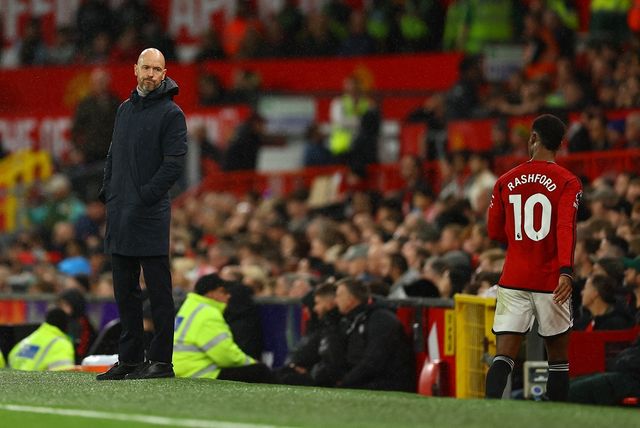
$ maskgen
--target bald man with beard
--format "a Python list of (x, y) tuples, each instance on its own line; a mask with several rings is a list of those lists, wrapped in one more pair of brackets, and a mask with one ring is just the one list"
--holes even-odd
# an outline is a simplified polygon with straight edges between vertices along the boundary
[[(97, 376), (98, 380), (140, 379), (174, 377), (172, 362), (174, 310), (169, 258), (169, 232), (171, 212), (169, 190), (182, 174), (187, 147), (185, 115), (172, 99), (178, 92), (178, 84), (167, 76), (164, 56), (159, 50), (151, 48), (142, 51), (133, 70), (138, 84), (127, 100), (118, 107), (111, 144), (105, 164), (103, 184), (99, 197), (106, 204), (107, 224), (105, 239), (105, 252), (111, 256), (115, 299), (119, 310), (122, 332), (120, 337), (118, 362), (106, 372)], [(146, 356), (144, 350), (142, 296), (139, 281), (141, 269), (147, 286), (155, 332)]]

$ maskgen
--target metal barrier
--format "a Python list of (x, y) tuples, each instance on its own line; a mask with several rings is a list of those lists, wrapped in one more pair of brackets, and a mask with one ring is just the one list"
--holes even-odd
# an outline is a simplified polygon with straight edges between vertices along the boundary
[(480, 398), (485, 396), (485, 379), (489, 358), (495, 354), (495, 336), (491, 331), (493, 323), (496, 302), (496, 298), (485, 298), (469, 295), (458, 294), (454, 296), (455, 304), (456, 326), (456, 398)]

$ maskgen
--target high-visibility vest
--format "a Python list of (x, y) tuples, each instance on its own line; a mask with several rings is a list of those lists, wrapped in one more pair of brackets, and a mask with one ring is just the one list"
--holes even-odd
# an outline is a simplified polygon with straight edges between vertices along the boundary
[(188, 377), (216, 379), (223, 368), (237, 367), (257, 363), (254, 359), (244, 353), (233, 340), (233, 336), (227, 323), (224, 319), (223, 314), (226, 304), (194, 293), (188, 293), (187, 298), (176, 315), (174, 336), (173, 363), (176, 376), (181, 377)]
[(631, 0), (592, 0), (590, 7), (591, 12), (612, 12), (625, 13), (630, 9), (632, 2)]
[[(355, 130), (338, 124), (333, 127), (329, 141), (329, 149), (333, 155), (340, 155), (350, 151)], [(351, 97), (344, 95), (340, 100), (344, 116), (347, 118), (359, 118), (363, 116), (366, 111), (370, 108), (371, 104), (368, 98), (362, 96), (356, 103)]]
[(487, 43), (492, 43), (509, 42), (513, 35), (513, 12), (511, 0), (471, 0), (469, 12), (471, 14), (470, 18), (467, 38), (465, 46), (465, 51), (471, 53), (480, 53)]
[(59, 328), (47, 323), (43, 323), (38, 329), (15, 345), (11, 351), (8, 359), (9, 367), (20, 370), (31, 371), (60, 370), (66, 370), (74, 367), (74, 350), (72, 342)]

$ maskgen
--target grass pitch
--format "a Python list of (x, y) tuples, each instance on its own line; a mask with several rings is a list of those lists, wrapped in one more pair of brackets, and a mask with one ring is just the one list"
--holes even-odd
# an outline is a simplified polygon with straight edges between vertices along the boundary
[(573, 405), (543, 402), (470, 400), (425, 397), (414, 394), (248, 384), (232, 382), (188, 379), (169, 379), (97, 382), (91, 373), (40, 373), (0, 370), (0, 426), (21, 428), (38, 427), (90, 428), (167, 426), (206, 428), (321, 427), (502, 427), (528, 428), (533, 427), (640, 427), (640, 410), (632, 409)]

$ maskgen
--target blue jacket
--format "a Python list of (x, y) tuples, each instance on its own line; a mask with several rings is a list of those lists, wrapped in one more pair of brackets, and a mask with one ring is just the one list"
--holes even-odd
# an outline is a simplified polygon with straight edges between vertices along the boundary
[(168, 191), (182, 174), (187, 147), (186, 140), (186, 125), (184, 113), (172, 100), (178, 92), (178, 85), (167, 76), (158, 88), (145, 97), (140, 97), (135, 89), (130, 98), (121, 104), (117, 112), (111, 144), (106, 160), (103, 186), (100, 196), (107, 206), (107, 224), (105, 240), (105, 252), (129, 256), (156, 256), (169, 255), (170, 202)]

